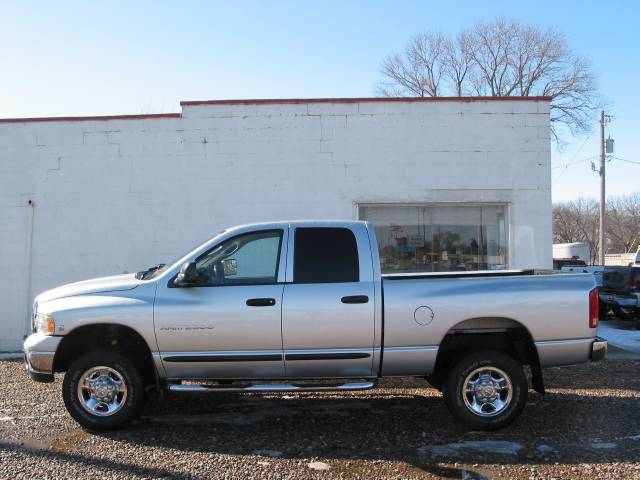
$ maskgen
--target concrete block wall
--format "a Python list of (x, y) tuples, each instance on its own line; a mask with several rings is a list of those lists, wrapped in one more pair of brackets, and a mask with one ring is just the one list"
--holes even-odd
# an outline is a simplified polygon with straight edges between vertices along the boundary
[(177, 257), (227, 226), (256, 221), (309, 218), (356, 219), (358, 203), (402, 203), (497, 202), (509, 204), (511, 268), (551, 267), (551, 207), (549, 122), (548, 99), (440, 99), (436, 101), (383, 101), (368, 99), (328, 101), (183, 102), (182, 114), (100, 118), (17, 121), (0, 120), (0, 269), (0, 298), (4, 307), (0, 319), (0, 351), (18, 350), (27, 328), (31, 299), (40, 291), (65, 283), (97, 276), (131, 272)]

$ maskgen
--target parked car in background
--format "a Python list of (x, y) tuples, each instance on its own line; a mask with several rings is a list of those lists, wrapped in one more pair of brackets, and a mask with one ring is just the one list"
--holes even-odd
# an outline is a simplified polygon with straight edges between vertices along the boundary
[(35, 380), (52, 382), (54, 373), (65, 372), (62, 395), (69, 413), (83, 426), (95, 429), (115, 428), (135, 416), (149, 385), (175, 392), (290, 392), (326, 390), (345, 391), (374, 388), (380, 377), (420, 376), (442, 391), (447, 406), (458, 420), (473, 429), (493, 430), (507, 425), (520, 415), (527, 401), (528, 383), (523, 366), (530, 366), (533, 389), (544, 393), (542, 368), (603, 359), (607, 342), (596, 337), (599, 300), (592, 275), (525, 271), (496, 271), (381, 274), (376, 232), (371, 222), (314, 222), (254, 224), (231, 228), (173, 262), (133, 274), (92, 280), (63, 286), (38, 295), (33, 306), (33, 333), (24, 343), (26, 366)]
[(563, 271), (590, 273), (594, 275), (599, 290), (600, 308), (601, 315), (605, 315), (611, 310), (618, 318), (627, 320), (635, 318), (638, 315), (640, 307), (640, 267), (624, 267), (596, 265), (594, 266), (562, 266)]
[(638, 272), (640, 269), (631, 267), (611, 267), (607, 266), (604, 271), (603, 280), (602, 294), (610, 305), (615, 315), (619, 318), (627, 320), (634, 318), (638, 312)]

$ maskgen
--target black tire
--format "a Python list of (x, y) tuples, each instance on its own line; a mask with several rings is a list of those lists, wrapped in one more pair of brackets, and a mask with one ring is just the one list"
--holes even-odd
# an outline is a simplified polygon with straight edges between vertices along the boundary
[[(77, 358), (69, 367), (64, 377), (62, 389), (64, 403), (69, 413), (79, 424), (88, 429), (97, 430), (108, 430), (117, 428), (136, 417), (142, 405), (144, 398), (144, 390), (142, 378), (138, 369), (130, 359), (119, 352), (108, 350), (95, 350), (86, 353)], [(78, 390), (78, 385), (83, 374), (92, 368), (102, 366), (115, 370), (122, 378), (126, 387), (126, 395), (119, 410), (107, 416), (100, 416), (89, 412), (81, 402)]]
[(636, 310), (632, 308), (627, 308), (618, 306), (614, 306), (613, 311), (616, 318), (624, 320), (633, 320), (636, 315)]
[(442, 378), (438, 376), (428, 376), (424, 378), (429, 384), (432, 387), (437, 390), (442, 391)]
[[(443, 393), (446, 404), (451, 413), (463, 424), (471, 429), (489, 431), (504, 428), (515, 420), (521, 413), (526, 403), (528, 394), (528, 383), (521, 365), (511, 357), (503, 353), (492, 351), (476, 351), (468, 354), (461, 358), (451, 369), (443, 384)], [(485, 367), (491, 367), (501, 370), (511, 383), (511, 398), (503, 410), (495, 413), (489, 411), (484, 414), (493, 416), (481, 416), (466, 405), (465, 398), (471, 398), (463, 394), (464, 385), (468, 376), (478, 369)], [(506, 390), (502, 393), (506, 396)]]

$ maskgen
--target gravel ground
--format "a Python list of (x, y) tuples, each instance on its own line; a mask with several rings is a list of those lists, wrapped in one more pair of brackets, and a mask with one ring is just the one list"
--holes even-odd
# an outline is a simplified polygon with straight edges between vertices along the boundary
[(223, 394), (188, 396), (168, 396), (164, 402), (152, 401), (145, 407), (143, 418), (122, 430), (108, 433), (92, 433), (82, 430), (66, 413), (61, 398), (61, 376), (52, 384), (31, 383), (19, 360), (0, 360), (0, 478), (214, 478), (584, 478), (640, 478), (640, 360), (614, 360), (544, 371), (549, 392), (544, 397), (532, 392), (525, 412), (513, 426), (495, 433), (468, 432), (452, 421), (438, 393), (419, 380), (386, 380), (380, 389), (365, 392), (280, 395)]

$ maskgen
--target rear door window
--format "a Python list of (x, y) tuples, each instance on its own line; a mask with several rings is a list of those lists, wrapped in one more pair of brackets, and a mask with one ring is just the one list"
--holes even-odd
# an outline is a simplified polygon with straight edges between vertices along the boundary
[(359, 264), (356, 239), (352, 231), (346, 228), (335, 228), (312, 227), (308, 228), (297, 228), (295, 232), (294, 263), (294, 283), (328, 283), (359, 282)]

